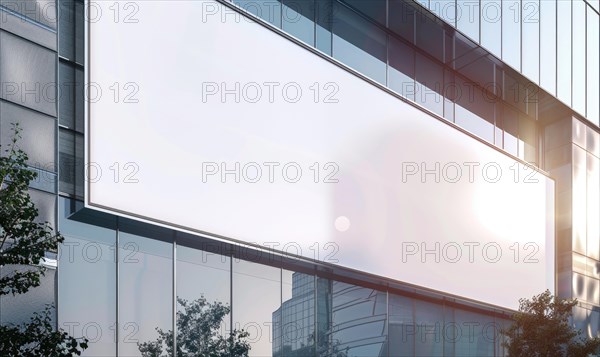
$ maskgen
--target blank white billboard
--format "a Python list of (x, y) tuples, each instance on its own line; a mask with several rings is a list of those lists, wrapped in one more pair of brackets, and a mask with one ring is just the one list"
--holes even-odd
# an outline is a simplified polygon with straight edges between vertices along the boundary
[(134, 22), (124, 20), (126, 12), (116, 21), (112, 2), (94, 2), (89, 11), (104, 14), (89, 22), (87, 143), (85, 156), (90, 168), (87, 178), (86, 199), (89, 207), (194, 232), (208, 233), (233, 242), (243, 242), (330, 263), (508, 308), (517, 308), (518, 300), (554, 288), (554, 181), (390, 94), (270, 30), (239, 15), (215, 1), (137, 1)]

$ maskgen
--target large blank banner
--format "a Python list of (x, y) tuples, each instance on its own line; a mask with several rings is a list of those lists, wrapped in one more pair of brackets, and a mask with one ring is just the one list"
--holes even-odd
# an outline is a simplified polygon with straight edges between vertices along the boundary
[(206, 233), (225, 241), (256, 246), (340, 266), (508, 308), (517, 308), (518, 300), (554, 288), (554, 184), (551, 179), (403, 101), (303, 47), (213, 1), (142, 1), (134, 3), (95, 2), (90, 4), (88, 71), (87, 165), (86, 205), (90, 207), (188, 231)]

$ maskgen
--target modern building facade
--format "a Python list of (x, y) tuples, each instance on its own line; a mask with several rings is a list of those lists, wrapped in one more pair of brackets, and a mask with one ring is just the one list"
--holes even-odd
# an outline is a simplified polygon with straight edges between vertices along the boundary
[[(95, 2), (0, 0), (0, 144), (8, 142), (10, 123), (19, 122), (25, 131), (20, 146), (29, 153), (31, 168), (39, 172), (39, 179), (31, 185), (31, 193), (41, 212), (40, 218), (54, 223), (66, 239), (59, 251), (48, 256), (58, 260), (58, 268), (49, 270), (42, 286), (19, 301), (4, 296), (0, 301), (0, 323), (15, 322), (49, 302), (57, 306), (57, 327), (91, 340), (86, 356), (141, 356), (139, 344), (157, 339), (156, 328), (173, 332), (182, 308), (177, 299), (192, 301), (201, 298), (230, 307), (218, 334), (241, 328), (249, 333), (250, 356), (505, 356), (500, 329), (510, 323), (512, 309), (495, 299), (470, 295), (469, 278), (453, 275), (436, 281), (441, 264), (408, 265), (397, 251), (397, 275), (373, 263), (366, 241), (373, 244), (386, 228), (359, 233), (364, 240), (347, 245), (313, 245), (309, 256), (254, 242), (255, 235), (243, 240), (246, 222), (230, 218), (230, 225), (207, 230), (172, 220), (190, 211), (185, 197), (177, 197), (181, 205), (141, 199), (132, 206), (156, 207), (156, 217), (120, 207), (97, 207), (103, 202), (91, 200), (92, 185), (89, 152), (94, 152), (89, 130), (95, 119), (90, 117), (90, 77), (94, 45), (89, 25), (108, 19), (123, 24), (142, 24), (151, 17), (144, 2), (117, 2), (102, 6)], [(600, 5), (597, 0), (293, 0), (212, 1), (201, 9), (203, 17), (189, 22), (210, 23), (203, 15), (216, 17), (224, 26), (245, 23), (266, 39), (276, 38), (317, 63), (324, 63), (350, 78), (366, 93), (365, 87), (406, 113), (418, 110), (426, 131), (409, 134), (434, 147), (452, 133), (451, 145), (485, 153), (484, 158), (530, 166), (550, 195), (528, 196), (529, 191), (518, 191), (524, 198), (505, 205), (501, 196), (489, 195), (484, 207), (499, 207), (493, 215), (512, 210), (532, 220), (541, 209), (546, 231), (532, 223), (534, 234), (551, 235), (551, 287), (559, 297), (579, 299), (572, 322), (589, 336), (598, 336), (600, 317)], [(459, 227), (470, 230), (478, 218), (485, 235), (496, 237), (498, 221), (468, 216), (447, 222), (432, 207), (462, 207), (444, 195), (438, 200), (415, 206), (413, 219), (418, 227), (442, 225), (451, 242), (458, 242)], [(135, 180), (148, 166), (126, 166), (124, 161), (115, 167), (102, 166), (105, 177)], [(353, 206), (343, 200), (361, 188), (362, 176), (350, 176), (352, 185), (346, 186), (341, 175), (341, 190), (332, 194), (335, 204)], [(351, 214), (352, 223), (335, 220), (336, 235), (362, 226)], [(337, 251), (352, 253), (352, 259), (340, 262), (322, 257)], [(154, 190), (178, 192), (174, 186), (194, 185), (192, 180), (183, 185), (168, 181)], [(119, 84), (123, 98), (135, 99), (136, 88)], [(487, 285), (473, 288), (500, 295), (491, 276)], [(397, 151), (420, 148), (408, 140), (394, 144)], [(395, 246), (381, 246), (372, 253), (382, 257)], [(117, 93), (113, 86), (100, 83), (106, 97)], [(385, 227), (394, 227), (395, 217), (385, 209), (373, 212), (390, 214)], [(382, 201), (370, 202), (367, 190), (360, 204), (380, 206)], [(382, 196), (393, 196), (393, 189), (385, 182)], [(141, 99), (149, 87), (138, 80)], [(125, 150), (118, 140), (104, 144)], [(198, 49), (210, 54), (210, 46), (199, 43)], [(324, 98), (337, 88), (322, 87)], [(421, 128), (413, 118), (406, 119), (409, 126)], [(114, 37), (115, 49), (127, 40)], [(340, 99), (350, 88), (339, 85)], [(468, 195), (482, 196), (472, 185)], [(439, 239), (433, 235), (418, 237), (424, 241)], [(411, 242), (417, 237), (403, 236), (396, 239)], [(178, 41), (157, 37), (144, 41)], [(231, 47), (243, 46), (225, 37)], [(170, 91), (186, 96), (178, 86)], [(290, 64), (289, 72), (304, 70)], [(111, 138), (95, 136), (94, 143)], [(374, 173), (385, 178), (387, 170)], [(176, 59), (177, 52), (164, 55)], [(379, 103), (365, 99), (364, 105)], [(350, 106), (342, 100), (337, 107)], [(303, 230), (291, 224), (289, 230)]]

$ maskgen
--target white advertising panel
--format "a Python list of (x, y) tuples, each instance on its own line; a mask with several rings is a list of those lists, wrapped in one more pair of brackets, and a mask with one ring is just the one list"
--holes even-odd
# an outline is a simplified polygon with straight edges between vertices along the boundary
[(518, 300), (554, 288), (554, 184), (551, 179), (401, 100), (284, 37), (237, 14), (215, 1), (137, 1), (134, 15), (127, 22), (125, 9), (116, 15), (112, 2), (98, 2), (90, 6), (88, 63), (87, 173), (86, 204), (90, 207), (190, 231), (208, 233), (233, 242), (245, 242), (509, 308), (517, 308)]

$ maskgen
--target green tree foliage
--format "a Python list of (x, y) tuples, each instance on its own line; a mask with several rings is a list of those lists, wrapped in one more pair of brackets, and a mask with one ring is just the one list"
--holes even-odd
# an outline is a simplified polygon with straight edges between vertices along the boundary
[(590, 339), (580, 336), (581, 332), (573, 328), (569, 323), (569, 318), (578, 301), (558, 299), (547, 290), (543, 293), (535, 296), (531, 299), (520, 299), (519, 311), (513, 315), (514, 322), (509, 328), (502, 331), (509, 339), (502, 344), (507, 348), (509, 357), (587, 357), (598, 352), (600, 347), (600, 339), (596, 338)]
[[(55, 251), (64, 238), (58, 233), (54, 232), (49, 222), (35, 222), (39, 212), (31, 200), (28, 189), (30, 182), (36, 178), (36, 173), (27, 169), (28, 156), (17, 145), (20, 138), (20, 130), (17, 124), (13, 124), (13, 138), (8, 148), (4, 150), (0, 160), (0, 264), (3, 273), (0, 279), (0, 296), (22, 294), (40, 285), (40, 277), (45, 275), (45, 268), (38, 264), (47, 251)], [(74, 339), (63, 331), (54, 329), (52, 322), (53, 306), (48, 306), (43, 312), (34, 314), (28, 324), (0, 326), (0, 356), (65, 356), (80, 355), (80, 350), (87, 348), (87, 339)], [(16, 269), (25, 265), (28, 269)]]
[[(181, 308), (177, 313), (177, 357), (247, 357), (251, 346), (246, 340), (249, 334), (244, 331), (233, 330), (227, 338), (222, 335), (220, 330), (222, 321), (230, 311), (229, 307), (219, 302), (210, 303), (203, 297), (190, 302), (184, 299), (178, 298), (177, 300)], [(159, 337), (154, 341), (150, 342), (138, 343), (138, 348), (143, 357), (156, 357), (173, 356), (173, 332), (156, 328)]]
[(63, 357), (76, 355), (80, 355), (82, 350), (87, 348), (87, 341), (71, 337), (67, 333), (62, 330), (55, 331), (53, 327), (52, 316), (54, 309), (52, 306), (48, 305), (44, 311), (40, 313), (36, 312), (29, 322), (16, 326), (0, 326), (0, 354), (3, 356), (26, 356)]

